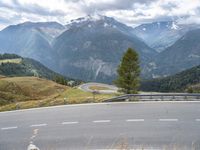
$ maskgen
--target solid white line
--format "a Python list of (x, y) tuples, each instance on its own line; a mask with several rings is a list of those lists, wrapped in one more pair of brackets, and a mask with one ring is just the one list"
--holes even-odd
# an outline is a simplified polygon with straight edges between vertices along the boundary
[(62, 122), (62, 125), (67, 125), (74, 124), (78, 124), (80, 122)]
[(93, 121), (93, 123), (107, 123), (112, 121), (109, 120), (95, 120), (97, 121)]
[(16, 126), (14, 127), (6, 127), (0, 129), (2, 130), (6, 130), (17, 129), (19, 127)]
[(177, 119), (160, 119), (158, 120), (162, 122), (163, 121), (176, 122), (179, 120)]
[(144, 119), (127, 119), (126, 122), (144, 122)]
[(33, 125), (29, 126), (31, 127), (38, 127), (47, 126), (47, 124), (35, 124)]
[(196, 119), (197, 122), (200, 122), (200, 119)]

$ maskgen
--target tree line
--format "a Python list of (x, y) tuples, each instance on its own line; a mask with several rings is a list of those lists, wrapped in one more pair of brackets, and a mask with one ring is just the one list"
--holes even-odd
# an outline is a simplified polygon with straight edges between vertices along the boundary
[(10, 54), (6, 53), (4, 54), (0, 54), (0, 60), (7, 59), (11, 59), (22, 58), (20, 56), (15, 54)]

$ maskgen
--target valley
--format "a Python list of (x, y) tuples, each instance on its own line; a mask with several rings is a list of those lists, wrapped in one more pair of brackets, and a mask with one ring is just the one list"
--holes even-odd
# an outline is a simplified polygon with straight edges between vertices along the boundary
[(159, 77), (163, 77), (172, 75), (200, 64), (198, 57), (199, 50), (198, 45), (200, 39), (198, 36), (199, 29), (198, 25), (186, 25), (171, 21), (156, 22), (140, 25), (134, 28), (126, 25), (118, 21), (113, 18), (99, 15), (97, 16), (88, 15), (86, 17), (75, 19), (65, 25), (60, 24), (56, 22), (39, 22), (35, 23), (31, 22), (26, 22), (21, 24), (9, 26), (1, 31), (0, 32), (0, 47), (1, 53), (12, 53), (20, 55), (20, 56), (32, 58), (40, 62), (49, 68), (65, 76), (74, 78), (89, 82), (100, 82), (112, 84), (112, 82), (116, 77), (116, 69), (121, 57), (127, 48), (132, 47), (139, 53), (140, 59), (140, 63), (142, 70), (141, 76), (145, 79), (149, 79)]
[(200, 150), (200, 42), (200, 0), (67, 0), (0, 0), (0, 137), (0, 150), (114, 150)]
[[(142, 24), (134, 28), (126, 25), (110, 17), (98, 15), (96, 16), (88, 15), (88, 16), (72, 20), (65, 25), (55, 22), (27, 22), (15, 25), (11, 25), (0, 31), (0, 51), (3, 55), (0, 55), (0, 66), (1, 82), (0, 86), (1, 90), (1, 106), (0, 110), (9, 110), (16, 109), (16, 104), (20, 103), (20, 108), (24, 108), (44, 106), (66, 104), (89, 102), (97, 102), (116, 95), (114, 93), (96, 94), (97, 100), (93, 99), (94, 95), (90, 92), (78, 89), (79, 85), (85, 82), (92, 82), (112, 84), (117, 75), (116, 69), (120, 62), (122, 56), (127, 48), (131, 47), (136, 50), (139, 56), (141, 71), (141, 78), (142, 78), (140, 90), (151, 92), (199, 92), (199, 66), (200, 62), (199, 55), (200, 51), (199, 47), (200, 39), (199, 34), (200, 30), (197, 25), (187, 25), (172, 21), (165, 21)], [(105, 87), (100, 87), (95, 85), (89, 90), (109, 90)], [(29, 95), (33, 90), (36, 94)], [(49, 94), (44, 91), (53, 91)], [(40, 84), (45, 86), (40, 88)], [(34, 89), (35, 85), (39, 89)]]

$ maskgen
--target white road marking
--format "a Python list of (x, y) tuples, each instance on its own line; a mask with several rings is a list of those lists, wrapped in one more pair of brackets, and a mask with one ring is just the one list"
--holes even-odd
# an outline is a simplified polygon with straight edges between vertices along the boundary
[[(139, 148), (135, 149), (128, 149), (131, 150), (161, 150), (163, 149), (153, 148)], [(98, 150), (119, 150), (117, 149), (95, 149)]]
[(13, 127), (6, 127), (0, 129), (2, 130), (6, 130), (17, 129), (19, 127), (15, 126)]
[(39, 148), (31, 142), (27, 149), (28, 150), (34, 150), (32, 149), (36, 150), (39, 150)]
[(177, 122), (179, 120), (177, 119), (159, 119), (159, 121), (162, 121), (160, 122), (164, 121), (168, 122), (166, 121), (171, 122)]
[(197, 122), (200, 122), (200, 119), (196, 119)]
[(47, 126), (47, 124), (35, 124), (33, 125), (29, 126), (31, 127), (38, 127)]
[(107, 123), (112, 121), (110, 120), (95, 120), (97, 121), (93, 121), (93, 123)]
[(80, 122), (75, 121), (77, 122), (62, 122), (62, 125), (67, 125), (74, 124), (78, 124)]
[(126, 122), (144, 122), (144, 119), (127, 119)]

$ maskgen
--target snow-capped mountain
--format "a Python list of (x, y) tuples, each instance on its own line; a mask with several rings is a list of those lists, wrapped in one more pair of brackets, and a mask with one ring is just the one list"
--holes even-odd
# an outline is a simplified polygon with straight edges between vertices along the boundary
[[(0, 53), (13, 53), (21, 55), (21, 56), (33, 58), (41, 62), (50, 68), (63, 74), (70, 77), (77, 78), (87, 81), (94, 81), (111, 83), (111, 82), (116, 76), (116, 69), (125, 50), (130, 47), (135, 49), (139, 53), (143, 77), (148, 78), (169, 75), (198, 64), (199, 62), (199, 36), (192, 32), (188, 35), (187, 33), (199, 27), (195, 24), (189, 25), (177, 24), (179, 23), (171, 21), (161, 22), (156, 22), (147, 24), (143, 24), (133, 29), (133, 28), (117, 21), (114, 18), (98, 15), (93, 16), (89, 15), (88, 16), (72, 20), (64, 26), (55, 22), (37, 22), (39, 23), (27, 22), (16, 25), (11, 25), (0, 32)], [(156, 48), (157, 51), (164, 51), (159, 54), (152, 48)], [(185, 38), (190, 40), (184, 40)]]
[(42, 32), (49, 38), (47, 39), (51, 41), (58, 36), (63, 32), (65, 31), (66, 27), (63, 25), (56, 22), (26, 22), (24, 23), (16, 25), (22, 28), (33, 29), (41, 30), (40, 31)]
[(156, 51), (149, 47), (142, 41), (132, 33), (133, 28), (127, 26), (119, 22), (112, 18), (103, 16), (88, 16), (85, 18), (81, 18), (71, 21), (71, 23), (67, 25), (67, 30), (60, 35), (54, 42), (54, 49), (57, 53), (58, 58), (56, 59), (58, 63), (59, 72), (63, 73), (63, 74), (88, 81), (110, 82), (110, 84), (116, 75), (116, 69), (125, 50), (129, 47), (136, 49), (140, 56), (141, 63), (142, 65), (152, 57), (152, 56), (156, 55)]
[(68, 30), (72, 28), (79, 27), (86, 27), (91, 28), (96, 26), (100, 27), (109, 28), (116, 28), (120, 31), (132, 36), (136, 36), (133, 34), (132, 35), (133, 29), (133, 28), (128, 26), (124, 24), (119, 22), (113, 18), (105, 16), (99, 15), (88, 15), (88, 16), (72, 20), (67, 23), (66, 27)]
[(146, 43), (151, 47), (155, 49), (156, 51), (160, 52), (164, 50), (168, 47), (172, 45), (186, 33), (189, 31), (194, 29), (198, 27), (194, 25), (188, 25), (178, 24), (177, 22), (171, 21), (164, 21), (162, 22), (156, 22), (145, 24), (143, 24), (139, 26), (134, 29), (134, 33), (139, 37)]

